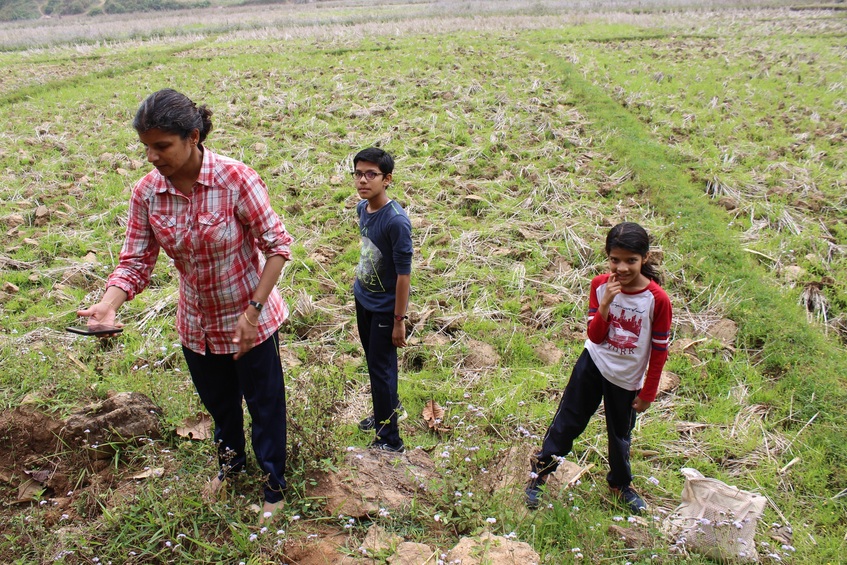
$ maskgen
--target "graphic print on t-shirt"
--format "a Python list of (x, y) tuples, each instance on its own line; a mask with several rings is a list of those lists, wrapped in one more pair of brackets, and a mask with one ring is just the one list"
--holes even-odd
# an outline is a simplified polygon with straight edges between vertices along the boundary
[(641, 332), (643, 317), (643, 312), (633, 311), (631, 317), (627, 317), (625, 308), (620, 315), (610, 312), (609, 317), (610, 321), (610, 325), (607, 337), (607, 341), (610, 347), (623, 354), (634, 354)]
[(359, 262), (356, 268), (356, 276), (361, 286), (365, 291), (372, 292), (386, 292), (379, 276), (379, 271), (382, 265), (383, 256), (378, 247), (368, 238), (363, 236), (362, 239)]

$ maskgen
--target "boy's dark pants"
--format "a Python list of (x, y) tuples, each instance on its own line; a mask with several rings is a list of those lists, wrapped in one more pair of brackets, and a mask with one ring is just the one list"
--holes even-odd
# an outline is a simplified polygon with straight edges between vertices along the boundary
[(232, 354), (198, 354), (183, 346), (183, 351), (194, 383), (202, 402), (213, 418), (215, 425), (214, 438), (217, 445), (222, 477), (243, 468), (246, 460), (242, 402), (242, 396), (252, 417), (252, 446), (259, 466), (268, 476), (264, 489), (264, 500), (273, 503), (283, 499), (282, 492), (286, 486), (284, 476), (286, 464), (286, 408), (284, 382), (278, 346), (278, 334), (276, 333), (235, 361)]
[(629, 458), (630, 454), (631, 432), (635, 424), (636, 414), (632, 404), (638, 392), (624, 389), (609, 382), (600, 373), (587, 350), (583, 350), (575, 365), (556, 413), (543, 441), (541, 450), (532, 457), (532, 470), (543, 479), (558, 467), (557, 456), (565, 456), (571, 451), (574, 441), (584, 430), (603, 399), (608, 437), (608, 454), (610, 470), (607, 476), (607, 483), (613, 487), (623, 488), (630, 485), (632, 478)]
[(397, 348), (393, 345), (392, 338), (394, 323), (393, 312), (372, 312), (366, 309), (356, 300), (356, 310), (358, 331), (366, 358), (370, 380), (377, 442), (398, 446), (401, 442), (397, 423), (398, 385)]

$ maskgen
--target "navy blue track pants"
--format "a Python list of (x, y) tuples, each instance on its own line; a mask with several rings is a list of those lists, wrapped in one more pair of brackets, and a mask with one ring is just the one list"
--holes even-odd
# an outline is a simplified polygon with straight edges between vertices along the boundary
[(571, 451), (574, 441), (585, 429), (603, 399), (608, 441), (608, 457), (610, 469), (606, 479), (610, 486), (621, 488), (629, 486), (632, 480), (630, 461), (631, 432), (637, 419), (632, 404), (638, 392), (624, 389), (606, 380), (596, 366), (587, 350), (583, 350), (574, 367), (554, 418), (545, 435), (541, 450), (534, 455), (532, 463), (533, 471), (543, 476), (554, 471), (558, 465), (557, 457), (564, 457)]
[(279, 352), (278, 332), (273, 335), (237, 360), (230, 354), (199, 354), (182, 347), (192, 379), (202, 402), (214, 420), (214, 438), (217, 445), (221, 478), (243, 468), (246, 461), (242, 398), (246, 403), (252, 419), (252, 445), (259, 467), (267, 476), (264, 491), (264, 500), (273, 503), (283, 499), (282, 492), (286, 486), (284, 476), (286, 465), (286, 407), (284, 381)]
[(356, 299), (357, 324), (360, 338), (366, 358), (370, 380), (376, 430), (375, 441), (396, 446), (401, 442), (397, 421), (396, 407), (398, 406), (398, 365), (397, 350), (392, 341), (394, 322), (393, 312), (372, 312), (366, 309)]

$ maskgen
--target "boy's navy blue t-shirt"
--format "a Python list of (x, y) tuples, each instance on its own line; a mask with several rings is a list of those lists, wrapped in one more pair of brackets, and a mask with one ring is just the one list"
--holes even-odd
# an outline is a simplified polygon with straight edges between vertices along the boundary
[(357, 204), (361, 242), (360, 258), (356, 271), (356, 279), (354, 285), (354, 296), (368, 310), (374, 312), (393, 312), (394, 307), (397, 276), (411, 274), (411, 269), (413, 250), (410, 221), (406, 213), (400, 205), (392, 200), (374, 213), (368, 213), (366, 209), (368, 202), (363, 200)]

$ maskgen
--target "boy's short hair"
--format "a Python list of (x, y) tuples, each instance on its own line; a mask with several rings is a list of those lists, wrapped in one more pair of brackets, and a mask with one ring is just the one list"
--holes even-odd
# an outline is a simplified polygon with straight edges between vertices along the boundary
[(394, 161), (391, 155), (382, 149), (374, 147), (370, 147), (360, 151), (355, 156), (353, 160), (354, 167), (361, 161), (369, 162), (377, 164), (380, 170), (384, 174), (392, 174), (394, 166)]

